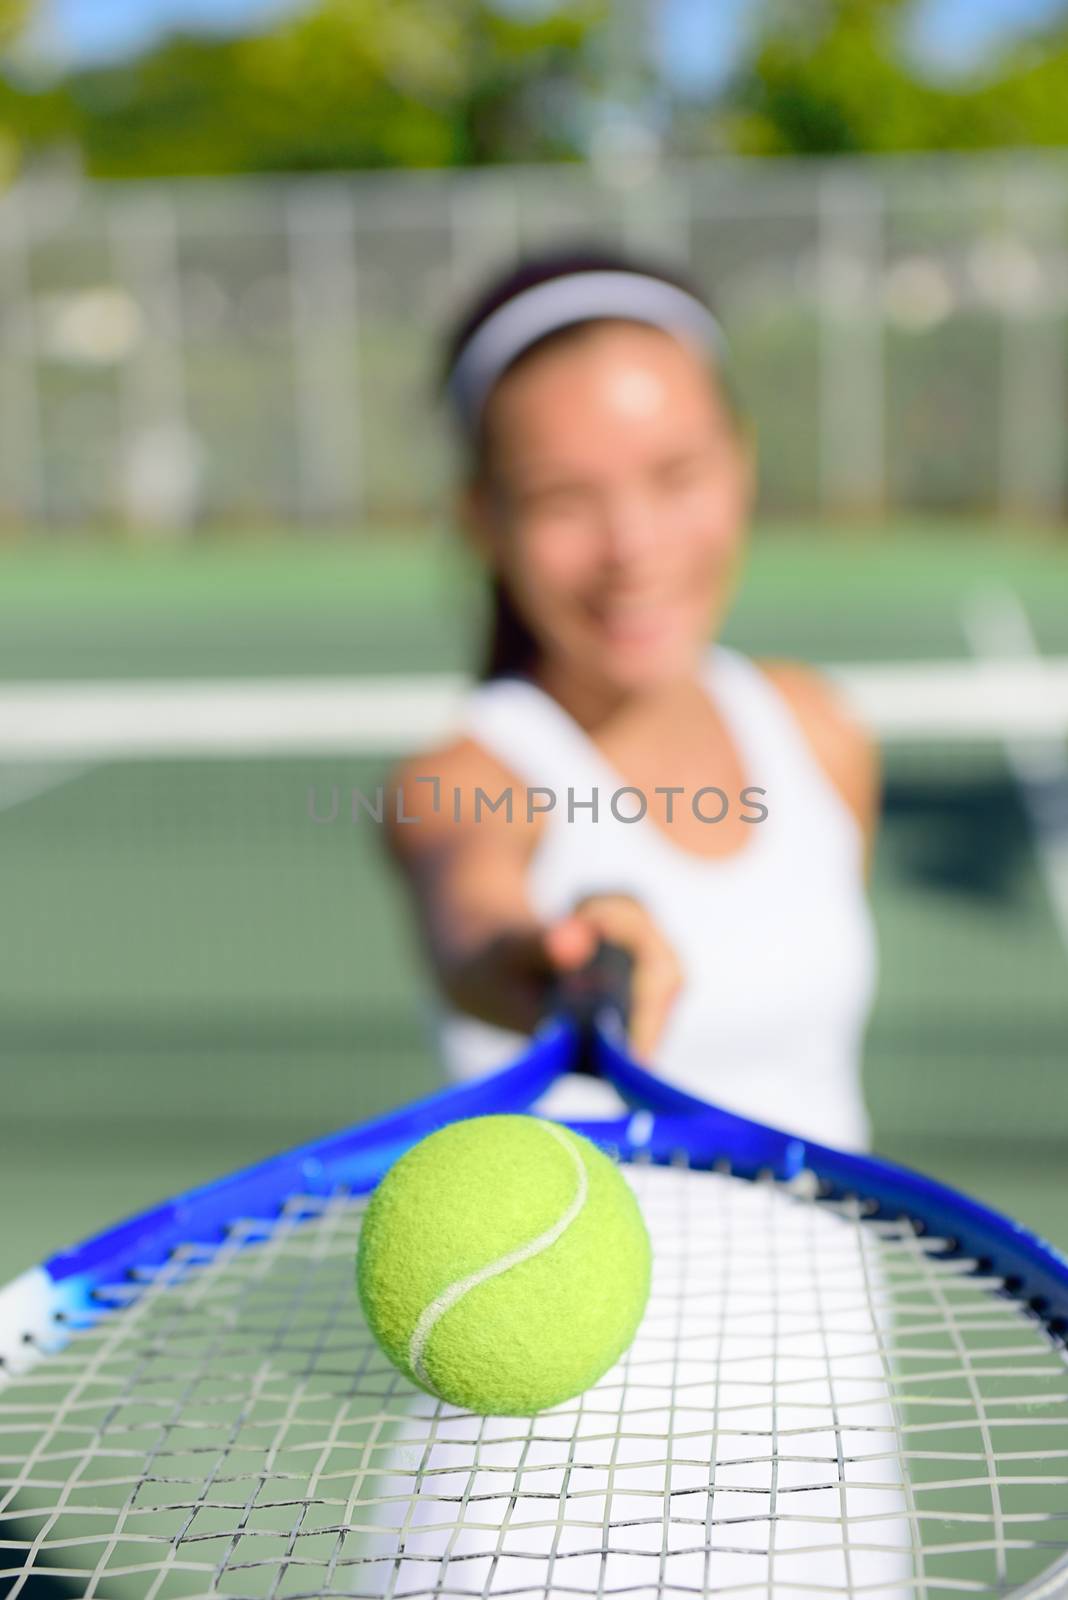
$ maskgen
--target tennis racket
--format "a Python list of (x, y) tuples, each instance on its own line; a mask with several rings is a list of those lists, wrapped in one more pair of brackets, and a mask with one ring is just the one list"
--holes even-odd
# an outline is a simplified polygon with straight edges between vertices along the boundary
[[(1025, 1230), (954, 1191), (889, 1163), (824, 1147), (722, 1111), (660, 1081), (626, 1053), (627, 970), (617, 951), (603, 947), (586, 971), (563, 984), (554, 1010), (515, 1064), (185, 1194), (52, 1258), (0, 1290), (0, 1595), (199, 1598), (296, 1597), (827, 1595), (1068, 1596), (1068, 1262)], [(530, 1419), (473, 1416), (417, 1391), (383, 1358), (362, 1320), (352, 1276), (365, 1197), (397, 1157), (432, 1129), (462, 1117), (529, 1110), (564, 1072), (593, 1071), (613, 1085), (626, 1109), (614, 1118), (569, 1123), (620, 1160), (649, 1222), (656, 1260), (649, 1308), (629, 1352), (590, 1392)]]

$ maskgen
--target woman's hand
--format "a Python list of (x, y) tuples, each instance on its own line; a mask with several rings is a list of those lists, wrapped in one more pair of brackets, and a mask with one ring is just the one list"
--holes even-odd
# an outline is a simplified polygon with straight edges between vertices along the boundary
[(682, 985), (682, 971), (673, 949), (647, 909), (637, 899), (625, 894), (606, 894), (583, 897), (572, 912), (554, 921), (541, 935), (543, 949), (553, 972), (569, 971), (585, 965), (603, 939), (628, 949), (634, 960), (629, 1038), (631, 1053), (645, 1061), (651, 1059)]
[(462, 1010), (501, 1027), (532, 1033), (544, 1014), (547, 990), (556, 975), (584, 966), (603, 939), (625, 947), (633, 957), (629, 1041), (632, 1052), (642, 1060), (650, 1060), (682, 983), (682, 973), (673, 950), (644, 905), (623, 893), (586, 896), (568, 913), (548, 925), (506, 928), (492, 937), (471, 956), (456, 963), (448, 973), (447, 989), (454, 1003)]

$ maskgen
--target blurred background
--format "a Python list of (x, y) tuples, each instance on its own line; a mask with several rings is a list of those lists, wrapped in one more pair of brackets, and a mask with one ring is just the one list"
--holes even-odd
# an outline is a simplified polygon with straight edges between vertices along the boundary
[(346, 813), (353, 788), (371, 796), (393, 754), (433, 736), (480, 653), (483, 596), (451, 526), (452, 439), (431, 391), (441, 329), (483, 274), (528, 247), (593, 236), (656, 249), (696, 274), (719, 309), (760, 447), (761, 498), (752, 559), (727, 638), (742, 649), (827, 664), (881, 736), (886, 817), (873, 880), (883, 973), (864, 1069), (879, 1150), (970, 1189), (1068, 1247), (1068, 450), (1068, 4), (1063, 0), (587, 0), (324, 0), (0, 0), (0, 1188), (19, 1225), (0, 1238), (0, 1279), (135, 1206), (436, 1086), (419, 953), (375, 826)]

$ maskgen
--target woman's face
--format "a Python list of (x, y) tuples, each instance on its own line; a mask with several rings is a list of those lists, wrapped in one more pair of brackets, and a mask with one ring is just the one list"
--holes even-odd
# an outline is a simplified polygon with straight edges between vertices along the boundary
[(543, 662), (622, 691), (649, 688), (690, 672), (729, 599), (748, 510), (751, 476), (748, 450), (698, 355), (661, 330), (618, 321), (584, 330), (581, 336), (539, 353), (501, 381), (493, 394), (487, 419), (491, 459), (486, 482), (472, 493), (467, 512), (480, 542), (541, 648)]

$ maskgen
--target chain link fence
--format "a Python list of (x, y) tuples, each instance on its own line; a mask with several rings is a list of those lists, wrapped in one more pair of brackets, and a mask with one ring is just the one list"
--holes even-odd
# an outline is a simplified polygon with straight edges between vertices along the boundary
[(821, 162), (737, 160), (663, 167), (627, 185), (576, 167), (111, 185), (39, 177), (0, 195), (0, 521), (15, 525), (101, 524), (178, 531), (202, 524), (391, 526), (441, 519), (449, 490), (452, 442), (431, 395), (441, 330), (483, 273), (529, 248), (593, 237), (651, 250), (688, 268), (707, 288), (728, 332), (737, 379), (760, 440), (763, 507), (768, 514), (829, 517), (935, 512), (1057, 521), (1065, 514), (1068, 155), (1011, 155)]

